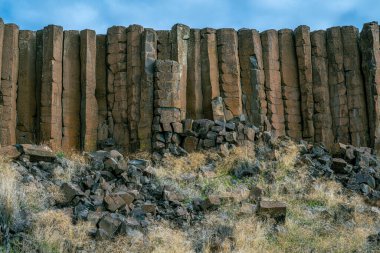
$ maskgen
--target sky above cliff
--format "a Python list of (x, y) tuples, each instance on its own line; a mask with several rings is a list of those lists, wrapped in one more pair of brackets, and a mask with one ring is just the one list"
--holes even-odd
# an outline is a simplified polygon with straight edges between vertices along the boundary
[(211, 27), (215, 28), (230, 27), (238, 29), (244, 27), (257, 29), (261, 31), (268, 29), (294, 28), (301, 24), (309, 25), (312, 30), (323, 29), (333, 26), (342, 25), (354, 25), (361, 29), (364, 22), (377, 20), (380, 14), (380, 0), (249, 0), (54, 0), (0, 0), (0, 16), (5, 22), (18, 24), (21, 29), (28, 29), (35, 30), (40, 29), (49, 24), (55, 24), (62, 25), (66, 30), (73, 29), (79, 30), (87, 28), (95, 30), (99, 33), (105, 33), (108, 27), (115, 25), (121, 25), (138, 24), (157, 29), (170, 29), (173, 24), (178, 23), (186, 24), (193, 28)]

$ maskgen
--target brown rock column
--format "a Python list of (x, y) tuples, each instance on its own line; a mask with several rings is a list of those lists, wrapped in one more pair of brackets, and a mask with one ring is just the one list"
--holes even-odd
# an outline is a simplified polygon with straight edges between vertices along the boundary
[(203, 97), (202, 104), (204, 117), (208, 119), (213, 119), (212, 100), (220, 96), (219, 81), (218, 58), (217, 46), (216, 33), (216, 29), (206, 28), (200, 31), (201, 41), (200, 51), (201, 65), (201, 77), (202, 93)]
[(107, 46), (106, 35), (97, 35), (96, 38), (96, 89), (95, 94), (98, 106), (98, 133), (97, 140), (99, 141), (104, 140), (108, 138), (108, 125), (107, 116), (108, 112), (107, 103), (107, 69), (106, 62)]
[(201, 77), (201, 48), (200, 29), (190, 29), (190, 39), (188, 44), (187, 75), (187, 118), (196, 119), (203, 119), (203, 99)]
[(141, 35), (144, 29), (142, 26), (136, 25), (132, 25), (127, 28), (127, 98), (128, 96), (127, 115), (130, 138), (129, 136), (129, 151), (135, 151), (139, 149), (138, 128), (138, 124), (140, 116), (140, 94), (141, 87), (140, 83), (141, 79)]
[(295, 43), (293, 31), (289, 29), (283, 29), (278, 31), (279, 49), (280, 66), (281, 78), (281, 83), (283, 99), (285, 120), (285, 126), (286, 134), (291, 137), (295, 139), (302, 139), (302, 124), (301, 107), (299, 83), (298, 74), (298, 67)]
[(359, 40), (359, 32), (357, 28), (352, 26), (346, 26), (341, 28), (344, 55), (343, 58), (345, 78), (345, 82), (347, 90), (347, 99), (349, 122), (349, 130), (351, 142), (354, 146), (369, 146), (368, 125), (366, 102), (366, 97), (363, 78), (360, 66), (361, 62), (358, 42)]
[(179, 94), (181, 102), (181, 108), (180, 106), (181, 114), (181, 119), (186, 119), (186, 110), (187, 102), (186, 98), (187, 84), (187, 61), (188, 45), (188, 41), (190, 37), (190, 29), (188, 26), (181, 24), (177, 24), (172, 27), (171, 34), (171, 60), (177, 61), (180, 65), (180, 70), (181, 70)]
[(171, 48), (170, 35), (170, 31), (164, 30), (158, 30), (157, 32), (156, 30), (157, 36), (157, 59), (163, 60), (167, 60), (171, 58)]
[(367, 107), (369, 128), (370, 144), (375, 150), (378, 155), (380, 152), (380, 99), (378, 95), (380, 92), (380, 56), (379, 27), (377, 22), (365, 23), (360, 34), (360, 47), (362, 55), (362, 69), (364, 77), (367, 101)]
[(127, 91), (126, 87), (127, 79), (126, 73), (127, 69), (126, 63), (127, 59), (127, 39), (126, 28), (121, 26), (113, 26), (107, 30), (107, 106), (109, 111), (108, 118), (110, 137), (113, 137), (117, 145), (128, 150), (129, 144), (129, 136), (127, 124)]
[(330, 108), (330, 96), (328, 78), (328, 64), (326, 44), (326, 31), (319, 30), (311, 33), (312, 59), (313, 88), (314, 108), (314, 114), (315, 142), (320, 142), (324, 144), (327, 148), (331, 148), (334, 141), (334, 137), (332, 129), (332, 120)]
[(310, 28), (307, 26), (300, 26), (295, 29), (295, 33), (296, 49), (298, 66), (301, 97), (301, 108), (303, 131), (303, 138), (309, 141), (314, 141), (314, 133), (313, 116), (314, 108), (313, 93), (312, 74), (311, 53), (310, 32)]
[(240, 70), (238, 54), (238, 43), (237, 34), (234, 29), (218, 29), (217, 32), (218, 65), (219, 67), (219, 82), (220, 92), (225, 104), (225, 114), (226, 120), (228, 120), (243, 113), (242, 108), (241, 90), (240, 77)]
[(265, 74), (265, 82), (267, 105), (267, 115), (268, 119), (271, 123), (272, 131), (276, 136), (280, 136), (285, 135), (285, 127), (284, 108), (282, 96), (281, 85), (281, 78), (279, 56), (278, 36), (277, 31), (273, 30), (268, 30), (261, 33), (262, 50), (263, 58), (263, 63)]
[(342, 40), (341, 31), (340, 27), (335, 27), (327, 29), (327, 52), (329, 65), (328, 70), (329, 74), (330, 100), (330, 104), (332, 117), (333, 127), (333, 132), (335, 137), (335, 141), (347, 144), (350, 143), (349, 128), (349, 122), (347, 100), (347, 90), (345, 82), (344, 74), (343, 57), (343, 45)]
[(43, 29), (43, 48), (41, 94), (41, 116), (40, 120), (41, 142), (44, 143), (49, 143), (53, 149), (61, 148), (62, 136), (62, 60), (63, 38), (63, 27), (50, 25)]
[(43, 30), (38, 30), (36, 33), (36, 67), (35, 65), (36, 71), (36, 99), (35, 97), (36, 105), (36, 112), (35, 129), (36, 143), (41, 143), (41, 124), (40, 126), (41, 118), (41, 96), (42, 80), (42, 76), (43, 54)]
[(1, 77), (2, 61), (2, 56), (3, 46), (4, 30), (5, 26), (3, 21), (4, 20), (0, 18), (0, 86), (1, 84)]
[(17, 84), (19, 61), (19, 54), (18, 43), (19, 29), (17, 25), (13, 24), (6, 24), (4, 28), (3, 49), (2, 56), (1, 83), (0, 90), (2, 98), (2, 103), (0, 107), (1, 116), (0, 119), (0, 138), (2, 146), (11, 145), (16, 143), (16, 110), (17, 88)]
[(152, 29), (145, 29), (142, 34), (141, 47), (141, 82), (140, 115), (138, 127), (138, 136), (140, 143), (140, 150), (147, 151), (151, 151), (152, 135), (153, 107), (154, 91), (154, 65), (157, 58), (157, 37), (156, 32)]
[(16, 139), (17, 143), (35, 143), (36, 107), (36, 33), (31, 31), (21, 30), (19, 33), (19, 63), (17, 87), (17, 120)]
[(98, 116), (98, 108), (95, 95), (96, 85), (96, 35), (95, 31), (86, 29), (80, 32), (80, 42), (81, 48), (80, 52), (81, 66), (81, 133), (81, 146), (84, 151), (92, 151), (97, 149), (97, 138)]
[(62, 94), (62, 146), (63, 150), (72, 150), (70, 149), (78, 150), (80, 149), (81, 129), (81, 119), (80, 115), (81, 105), (81, 70), (80, 47), (80, 36), (79, 31), (64, 31), (63, 36), (63, 74), (62, 81), (63, 85)]

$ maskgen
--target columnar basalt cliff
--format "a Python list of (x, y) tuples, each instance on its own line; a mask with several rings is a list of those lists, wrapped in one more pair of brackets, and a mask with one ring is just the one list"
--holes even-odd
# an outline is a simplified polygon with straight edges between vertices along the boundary
[[(371, 147), (380, 152), (380, 105), (378, 95), (380, 91), (380, 48), (379, 27), (377, 22), (365, 23), (362, 30), (350, 26), (329, 28), (325, 31), (312, 31), (306, 26), (300, 26), (294, 30), (288, 29), (259, 31), (252, 29), (193, 29), (181, 24), (174, 25), (172, 29), (156, 31), (138, 25), (114, 26), (108, 29), (106, 35), (97, 35), (93, 30), (65, 31), (60, 26), (50, 25), (39, 31), (20, 30), (16, 24), (5, 24), (0, 18), (0, 145), (20, 143), (47, 143), (55, 149), (72, 150), (93, 150), (99, 147), (115, 146), (125, 151), (150, 150), (171, 145), (188, 146), (189, 142), (196, 144), (197, 135), (190, 138), (189, 120), (213, 120), (222, 132), (208, 135), (213, 141), (207, 141), (207, 134), (198, 140), (217, 146), (223, 142), (224, 125), (234, 119), (256, 129), (271, 131), (276, 136), (287, 135), (295, 139), (304, 139), (314, 142), (323, 142), (329, 149), (336, 142)], [(217, 141), (210, 137), (219, 136)]]

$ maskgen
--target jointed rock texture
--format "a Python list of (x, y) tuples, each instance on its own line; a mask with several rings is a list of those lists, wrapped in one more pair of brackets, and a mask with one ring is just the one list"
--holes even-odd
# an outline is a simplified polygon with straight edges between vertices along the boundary
[(308, 26), (300, 26), (293, 31), (289, 29), (260, 31), (245, 28), (238, 31), (228, 28), (215, 30), (211, 28), (195, 29), (178, 23), (170, 29), (157, 31), (137, 25), (109, 27), (106, 35), (97, 35), (93, 30), (73, 31), (63, 31), (63, 27), (50, 25), (36, 32), (19, 30), (15, 24), (5, 24), (0, 18), (0, 139), (1, 145), (20, 143), (46, 143), (56, 149), (71, 150), (86, 150), (118, 148), (125, 151), (169, 150), (175, 153), (181, 153), (181, 146), (193, 150), (202, 147), (223, 149), (225, 142), (238, 144), (251, 139), (253, 130), (271, 131), (274, 136), (288, 135), (292, 138), (324, 143), (327, 148), (332, 148), (335, 142), (371, 147), (380, 152), (380, 103), (378, 96), (380, 92), (380, 48), (379, 27), (377, 22), (366, 23), (361, 32), (353, 26), (336, 27), (311, 32)]

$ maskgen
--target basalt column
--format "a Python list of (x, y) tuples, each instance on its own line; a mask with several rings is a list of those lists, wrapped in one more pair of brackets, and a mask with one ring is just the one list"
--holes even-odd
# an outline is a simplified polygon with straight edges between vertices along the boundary
[(170, 59), (171, 57), (171, 48), (170, 35), (170, 31), (164, 30), (158, 30), (160, 31), (156, 31), (157, 35), (157, 59), (164, 60)]
[(139, 149), (138, 128), (138, 124), (140, 116), (140, 92), (141, 88), (140, 84), (141, 74), (141, 35), (144, 30), (142, 26), (136, 25), (132, 25), (127, 28), (127, 93), (128, 101), (127, 109), (127, 113), (129, 132), (129, 151), (135, 151)]
[(187, 102), (186, 98), (187, 84), (187, 63), (188, 43), (190, 36), (190, 29), (187, 25), (177, 24), (172, 27), (171, 34), (171, 60), (177, 61), (180, 65), (181, 74), (180, 77), (180, 82), (179, 93), (181, 104), (181, 119), (186, 119), (186, 110)]
[(140, 115), (138, 127), (138, 136), (140, 143), (140, 150), (147, 151), (151, 151), (152, 135), (152, 125), (153, 117), (154, 81), (154, 65), (157, 58), (157, 36), (155, 31), (151, 29), (145, 29), (142, 34), (141, 45), (141, 82)]
[(64, 31), (63, 36), (63, 76), (62, 83), (63, 81), (62, 98), (62, 135), (62, 149), (67, 150), (74, 149), (79, 150), (80, 148), (81, 120), (80, 122), (81, 96), (81, 72), (80, 49), (80, 36), (79, 31)]
[(96, 150), (97, 146), (98, 108), (95, 95), (96, 85), (96, 33), (92, 30), (83, 30), (80, 34), (80, 42), (81, 48), (80, 52), (81, 66), (81, 146), (83, 151), (91, 151)]
[(5, 26), (3, 21), (0, 17), (0, 86), (1, 84), (1, 77), (2, 61), (2, 57), (3, 45), (4, 29)]
[(223, 98), (225, 106), (225, 116), (226, 120), (229, 120), (236, 116), (240, 116), (242, 113), (241, 84), (240, 83), (240, 70), (238, 54), (238, 43), (237, 34), (234, 29), (218, 29), (217, 32), (218, 65), (219, 67), (219, 84), (221, 96)]
[(238, 31), (239, 49), (239, 57), (241, 74), (241, 78), (242, 100), (244, 113), (246, 114), (248, 120), (256, 126), (262, 128), (265, 123), (267, 110), (267, 106), (264, 83), (265, 81), (262, 58), (262, 51), (260, 35), (257, 30), (243, 29)]
[(311, 32), (312, 60), (313, 85), (314, 111), (315, 142), (320, 142), (324, 144), (327, 148), (331, 148), (334, 141), (334, 136), (332, 130), (332, 121), (330, 107), (330, 96), (328, 78), (328, 64), (326, 44), (326, 32), (321, 30), (319, 31)]
[(17, 143), (35, 143), (36, 107), (36, 33), (32, 31), (22, 30), (19, 33), (19, 63), (17, 87), (17, 120), (16, 139)]
[(220, 96), (219, 81), (218, 58), (217, 46), (216, 29), (206, 28), (200, 31), (201, 41), (200, 49), (201, 67), (201, 77), (202, 93), (203, 97), (202, 101), (203, 113), (204, 117), (208, 119), (213, 119), (212, 100)]
[(127, 78), (126, 74), (127, 68), (126, 63), (127, 59), (126, 55), (127, 49), (127, 39), (126, 28), (121, 26), (113, 26), (107, 30), (107, 106), (108, 110), (109, 136), (113, 138), (118, 146), (127, 149), (129, 146), (129, 140), (127, 112), (127, 88), (126, 90)]
[(38, 30), (36, 33), (36, 64), (35, 68), (36, 72), (36, 95), (35, 99), (36, 103), (36, 113), (35, 130), (35, 134), (36, 142), (39, 143), (41, 142), (41, 127), (40, 123), (41, 119), (41, 97), (42, 79), (42, 75), (43, 53), (43, 30)]
[(278, 38), (277, 31), (273, 30), (268, 30), (261, 33), (261, 37), (263, 54), (263, 60), (265, 75), (265, 84), (267, 104), (267, 115), (268, 119), (271, 123), (272, 131), (276, 136), (280, 136), (285, 135), (285, 127), (284, 108), (282, 96), (281, 85), (281, 78), (279, 57), (279, 53)]
[(302, 139), (302, 121), (301, 110), (300, 95), (298, 75), (298, 70), (296, 50), (294, 38), (293, 31), (289, 29), (283, 29), (278, 32), (279, 48), (280, 65), (281, 79), (281, 83), (284, 107), (285, 123), (286, 134), (291, 137), (295, 139)]
[(375, 150), (378, 155), (380, 152), (380, 97), (377, 95), (380, 94), (380, 58), (379, 27), (377, 22), (372, 22), (364, 24), (364, 25), (360, 35), (360, 45), (362, 56), (362, 69), (365, 79), (365, 85), (367, 100), (367, 105), (369, 129), (370, 144)]
[(108, 111), (107, 104), (107, 70), (106, 63), (107, 43), (105, 35), (97, 35), (96, 38), (96, 89), (95, 94), (98, 105), (98, 130), (97, 140), (102, 141), (108, 138), (108, 122), (107, 115)]
[(60, 148), (62, 140), (62, 60), (63, 38), (63, 27), (50, 25), (43, 29), (43, 46), (42, 69), (41, 94), (41, 116), (40, 120), (41, 142), (44, 143), (48, 143), (55, 149)]
[(343, 57), (345, 80), (347, 91), (347, 99), (349, 122), (349, 129), (351, 144), (355, 146), (368, 146), (369, 142), (368, 138), (368, 125), (366, 103), (366, 97), (362, 73), (360, 66), (361, 62), (358, 42), (359, 38), (359, 33), (358, 29), (352, 26), (346, 26), (341, 29), (342, 34), (343, 48), (344, 53)]
[(17, 84), (19, 60), (18, 38), (19, 34), (19, 29), (17, 25), (13, 24), (6, 24), (4, 28), (3, 49), (2, 55), (1, 84), (0, 89), (2, 100), (0, 106), (0, 128), (0, 137), (1, 145), (11, 145), (16, 143), (16, 110), (17, 88)]
[(335, 142), (341, 142), (346, 144), (350, 143), (349, 128), (349, 123), (347, 99), (347, 88), (345, 82), (344, 74), (343, 57), (343, 45), (342, 40), (341, 31), (340, 27), (335, 27), (327, 29), (327, 47), (328, 59), (329, 65), (328, 70), (330, 93), (330, 104), (332, 116), (333, 127), (333, 131), (335, 138)]
[(201, 77), (201, 48), (200, 29), (190, 29), (190, 37), (188, 45), (187, 74), (187, 118), (198, 119), (203, 119), (203, 99)]
[(312, 72), (311, 53), (310, 30), (309, 26), (300, 26), (296, 28), (295, 33), (296, 49), (298, 66), (299, 78), (300, 89), (301, 95), (301, 109), (303, 130), (302, 134), (303, 138), (309, 141), (314, 141), (314, 131), (313, 118), (314, 108), (313, 93)]

